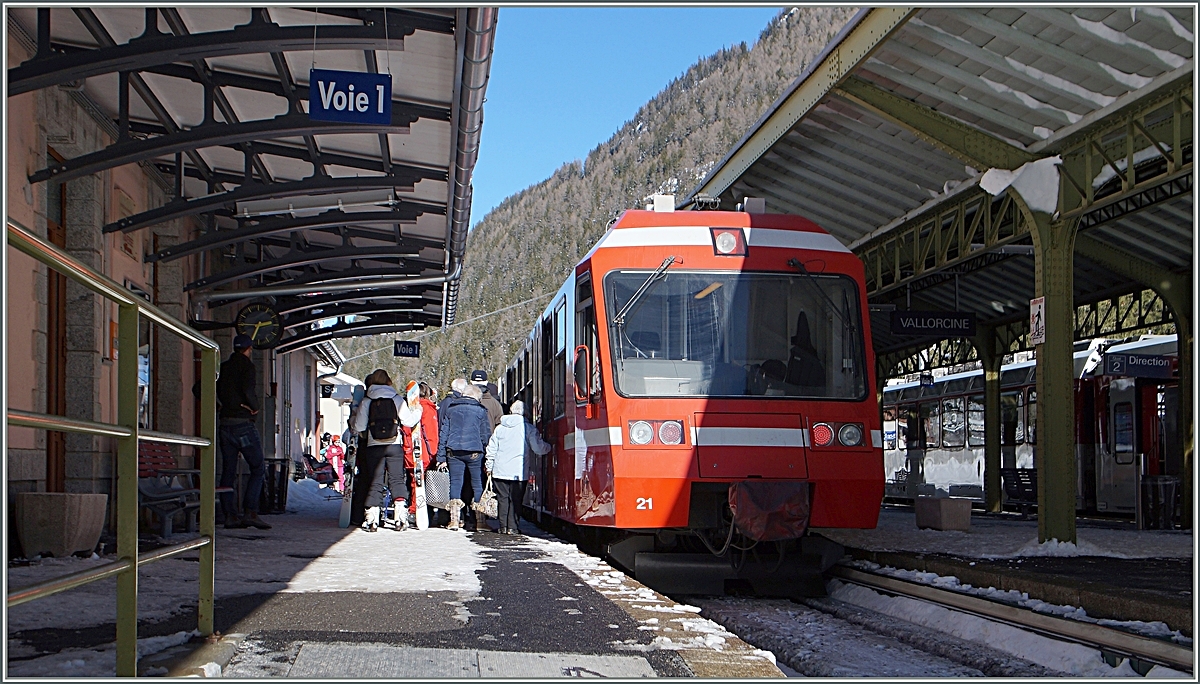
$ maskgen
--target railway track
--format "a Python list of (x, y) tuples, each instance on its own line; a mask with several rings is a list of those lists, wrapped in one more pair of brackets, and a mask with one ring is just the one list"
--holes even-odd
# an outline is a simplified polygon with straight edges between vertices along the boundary
[(1194, 651), (1184, 646), (1099, 625), (1056, 617), (990, 600), (838, 565), (829, 571), (830, 575), (842, 581), (860, 585), (878, 591), (929, 602), (948, 608), (1036, 632), (1057, 639), (1078, 643), (1111, 654), (1148, 663), (1161, 665), (1190, 673), (1194, 673)]

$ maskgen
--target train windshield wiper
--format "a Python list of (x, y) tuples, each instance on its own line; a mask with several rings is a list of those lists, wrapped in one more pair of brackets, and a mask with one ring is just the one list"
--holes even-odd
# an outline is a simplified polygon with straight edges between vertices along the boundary
[(836, 305), (817, 281), (816, 277), (796, 258), (791, 258), (787, 264), (802, 274), (829, 306), (829, 311), (839, 318), (840, 322), (852, 333), (858, 332), (851, 317), (847, 311), (847, 316), (844, 317)]
[(642, 297), (646, 294), (655, 282), (665, 277), (665, 272), (676, 260), (676, 256), (668, 256), (662, 263), (641, 285), (634, 293), (630, 299), (613, 318), (613, 324), (619, 328), (623, 327), (625, 323), (625, 317)]

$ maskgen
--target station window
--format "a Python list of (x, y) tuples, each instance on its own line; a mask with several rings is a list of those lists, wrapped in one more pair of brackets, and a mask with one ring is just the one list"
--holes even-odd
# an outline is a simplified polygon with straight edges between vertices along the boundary
[(1019, 390), (1001, 393), (1001, 446), (1016, 446), (1025, 442), (1025, 430), (1023, 393)]
[(985, 445), (985, 400), (984, 395), (973, 395), (968, 398), (968, 446), (973, 447), (980, 447)]
[(932, 402), (924, 402), (920, 404), (920, 411), (924, 428), (924, 433), (925, 437), (924, 444), (925, 448), (937, 448), (940, 444), (940, 427), (941, 423), (940, 408), (940, 402), (934, 401)]
[(1028, 389), (1026, 433), (1027, 431), (1028, 441), (1031, 444), (1037, 444), (1037, 439), (1036, 431), (1037, 425), (1037, 394), (1036, 389)]
[(941, 422), (942, 438), (942, 444), (945, 448), (958, 449), (964, 446), (966, 439), (966, 430), (964, 410), (964, 397), (955, 397), (942, 400)]

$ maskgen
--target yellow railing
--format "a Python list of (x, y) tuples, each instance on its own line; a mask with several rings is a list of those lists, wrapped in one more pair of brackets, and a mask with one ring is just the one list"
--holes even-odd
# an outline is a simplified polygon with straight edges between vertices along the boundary
[[(7, 220), (8, 244), (98, 294), (118, 304), (117, 417), (116, 425), (11, 409), (7, 413), (8, 425), (115, 437), (117, 441), (115, 506), (117, 525), (117, 561), (13, 591), (6, 598), (10, 607), (113, 576), (117, 577), (117, 614), (116, 675), (137, 676), (137, 583), (139, 566), (194, 549), (200, 550), (198, 628), (202, 635), (212, 635), (214, 627), (215, 497), (216, 426), (215, 399), (219, 348), (213, 341), (48, 243), (47, 244), (11, 218)], [(137, 354), (139, 317), (143, 317), (186, 339), (201, 350), (201, 436), (194, 436), (139, 430), (137, 419)], [(199, 538), (143, 554), (138, 553), (138, 439), (199, 446), (200, 493)]]

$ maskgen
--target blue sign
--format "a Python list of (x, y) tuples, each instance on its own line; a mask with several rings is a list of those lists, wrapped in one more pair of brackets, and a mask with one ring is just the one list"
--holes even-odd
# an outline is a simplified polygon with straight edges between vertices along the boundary
[(398, 357), (419, 358), (420, 342), (394, 340), (394, 357)]
[(311, 69), (310, 74), (309, 117), (314, 120), (368, 124), (391, 124), (391, 105), (392, 79), (390, 75), (317, 69)]
[(1174, 357), (1135, 354), (1107, 353), (1104, 356), (1104, 374), (1115, 376), (1169, 379), (1174, 377)]

